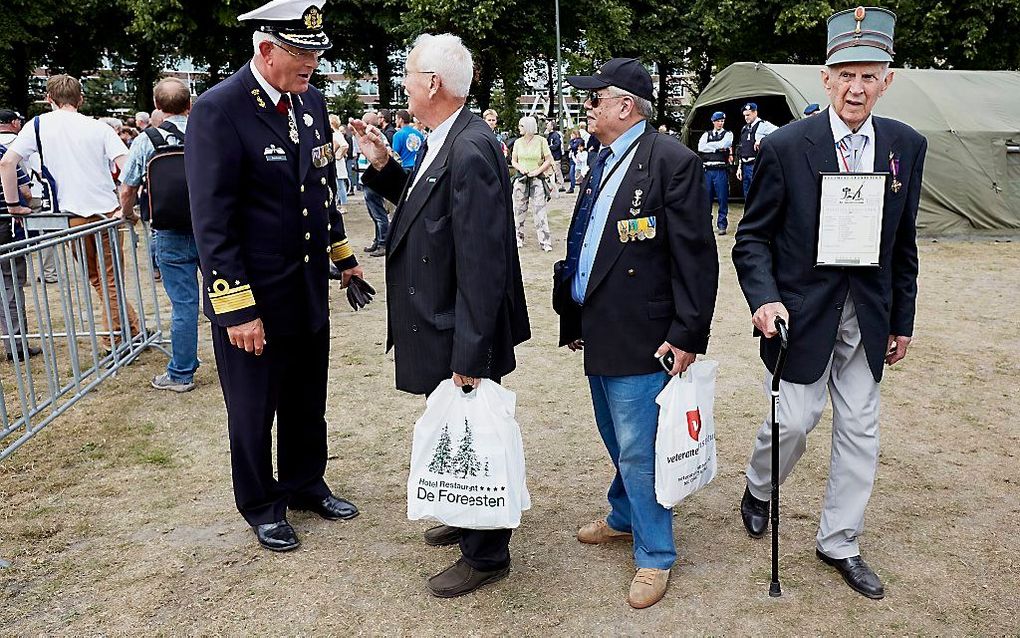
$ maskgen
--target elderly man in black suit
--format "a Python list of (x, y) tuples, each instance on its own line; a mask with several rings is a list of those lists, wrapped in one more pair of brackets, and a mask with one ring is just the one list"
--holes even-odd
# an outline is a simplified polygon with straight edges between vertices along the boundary
[[(531, 337), (516, 244), (509, 177), (501, 146), (487, 124), (464, 107), (473, 73), (471, 54), (456, 36), (422, 34), (407, 58), (404, 84), (409, 100), (409, 108), (432, 132), (420, 150), (413, 171), (407, 175), (387, 151), (380, 131), (359, 121), (352, 122), (362, 151), (372, 164), (363, 177), (364, 183), (398, 205), (388, 239), (386, 260), (388, 325), (387, 349), (395, 347), (396, 387), (409, 393), (429, 394), (444, 380), (452, 377), (457, 386), (473, 386), (483, 379), (498, 381), (515, 368), (514, 346)], [(440, 525), (425, 532), (425, 542), (431, 545), (461, 544), (462, 559), (427, 581), (430, 591), (438, 597), (460, 596), (508, 575), (510, 560), (508, 545), (512, 530), (467, 530)]]
[[(328, 274), (331, 261), (342, 273), (343, 284), (363, 272), (348, 244), (334, 191), (336, 176), (325, 99), (308, 81), (329, 41), (322, 29), (322, 0), (273, 1), (238, 18), (252, 25), (254, 55), (249, 63), (201, 96), (191, 112), (185, 146), (185, 161), (193, 226), (205, 288), (205, 313), (211, 322), (214, 352), (227, 410), (235, 503), (263, 547), (276, 552), (297, 549), (300, 541), (285, 516), (288, 508), (309, 510), (328, 520), (351, 519), (359, 512), (351, 502), (334, 496), (324, 480), (327, 458), (325, 411), (329, 358)], [(277, 431), (277, 472), (274, 478), (272, 455), (272, 428), (275, 416)]]
[[(733, 260), (761, 342), (761, 358), (770, 371), (778, 358), (775, 317), (782, 317), (789, 323), (790, 349), (780, 388), (780, 444), (779, 481), (785, 480), (804, 451), (807, 434), (817, 425), (829, 393), (833, 409), (832, 451), (825, 500), (816, 541), (817, 558), (836, 568), (853, 589), (870, 598), (882, 598), (885, 591), (879, 578), (861, 558), (858, 542), (877, 467), (879, 444), (879, 387), (884, 365), (894, 364), (905, 357), (913, 329), (918, 265), (915, 226), (926, 147), (926, 139), (902, 122), (870, 115), (878, 99), (892, 83), (891, 61), (894, 15), (883, 9), (861, 7), (829, 17), (829, 56), (820, 74), (831, 105), (817, 116), (786, 125), (763, 141), (744, 216), (736, 233)], [(882, 173), (884, 198), (876, 265), (857, 266), (828, 265), (818, 254), (822, 173)], [(768, 523), (771, 468), (771, 422), (768, 416), (758, 435), (746, 470), (747, 483), (740, 509), (747, 532), (754, 538), (764, 535)], [(771, 375), (766, 371), (765, 389), (771, 386)]]
[[(596, 423), (617, 472), (608, 492), (610, 515), (578, 530), (578, 541), (592, 544), (631, 539), (636, 570), (628, 596), (629, 605), (640, 609), (654, 604), (664, 596), (676, 552), (672, 531), (672, 512), (657, 503), (654, 486), (654, 446), (658, 420), (656, 397), (671, 376), (683, 372), (707, 346), (716, 297), (719, 264), (700, 158), (672, 137), (659, 133), (646, 122), (652, 113), (652, 80), (646, 69), (635, 59), (614, 58), (603, 65), (594, 76), (570, 76), (569, 83), (591, 92), (585, 103), (589, 129), (602, 146), (582, 187), (569, 230), (566, 259), (555, 266), (553, 306), (561, 318), (560, 344), (584, 352), (584, 367), (591, 390)], [(674, 359), (667, 374), (656, 358), (666, 354)]]

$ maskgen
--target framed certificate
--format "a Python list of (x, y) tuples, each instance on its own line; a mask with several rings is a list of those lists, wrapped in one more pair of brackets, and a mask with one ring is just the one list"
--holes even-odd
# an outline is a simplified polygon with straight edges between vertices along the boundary
[(887, 173), (822, 173), (820, 211), (818, 231), (816, 266), (870, 267), (879, 265), (879, 261), (886, 179)]

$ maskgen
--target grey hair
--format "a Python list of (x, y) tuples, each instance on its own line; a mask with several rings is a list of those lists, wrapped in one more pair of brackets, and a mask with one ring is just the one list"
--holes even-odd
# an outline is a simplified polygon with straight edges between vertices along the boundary
[(631, 98), (635, 105), (636, 110), (643, 119), (652, 119), (653, 115), (653, 105), (649, 100), (636, 96), (633, 94), (614, 86), (607, 87), (612, 96), (626, 96)]
[(415, 39), (411, 53), (415, 58), (418, 67), (417, 71), (427, 71), (436, 73), (450, 92), (456, 97), (465, 98), (469, 91), (474, 71), (472, 55), (459, 37), (449, 33), (434, 35), (425, 32)]
[(148, 112), (140, 111), (135, 114), (136, 122), (141, 121), (146, 122), (150, 122), (150, 115)]
[(531, 116), (524, 116), (519, 119), (518, 125), (523, 128), (525, 134), (537, 134), (537, 121), (535, 117)]
[(274, 38), (270, 34), (260, 31), (254, 31), (252, 37), (253, 51), (256, 56), (260, 54), (259, 46), (263, 41), (275, 42)]

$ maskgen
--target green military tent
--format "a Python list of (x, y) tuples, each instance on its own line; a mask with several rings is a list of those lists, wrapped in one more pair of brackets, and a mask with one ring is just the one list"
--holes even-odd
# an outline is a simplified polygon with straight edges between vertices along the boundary
[[(896, 69), (893, 84), (875, 106), (875, 114), (896, 119), (911, 125), (929, 140), (917, 227), (925, 234), (998, 233), (1020, 230), (1020, 72)], [(828, 102), (820, 78), (820, 66), (752, 63), (742, 62), (729, 65), (710, 82), (693, 105), (683, 131), (684, 142), (694, 148), (702, 131), (709, 129), (711, 112), (721, 110), (727, 114), (727, 127), (737, 133), (743, 124), (741, 106), (752, 99), (759, 105), (759, 117), (778, 125), (803, 117), (803, 108), (814, 101), (824, 108)]]

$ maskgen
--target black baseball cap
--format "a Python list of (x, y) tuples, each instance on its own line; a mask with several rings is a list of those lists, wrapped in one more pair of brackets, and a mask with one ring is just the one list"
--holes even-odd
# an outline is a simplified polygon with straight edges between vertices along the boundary
[(0, 124), (8, 124), (16, 120), (20, 120), (24, 121), (24, 117), (16, 111), (9, 109), (0, 109)]
[(567, 76), (567, 82), (577, 88), (585, 90), (597, 90), (612, 86), (649, 101), (653, 100), (653, 86), (651, 76), (645, 68), (636, 58), (613, 58), (602, 65), (592, 76)]

